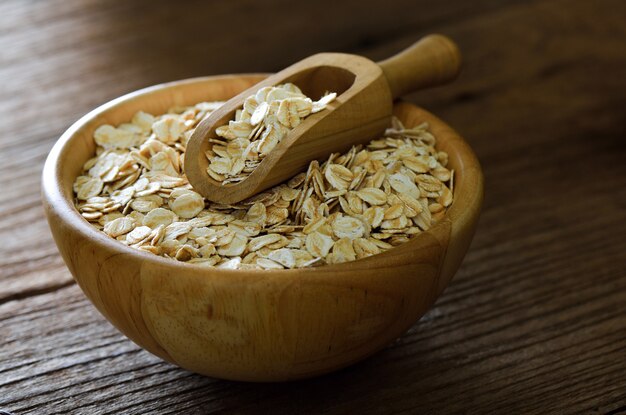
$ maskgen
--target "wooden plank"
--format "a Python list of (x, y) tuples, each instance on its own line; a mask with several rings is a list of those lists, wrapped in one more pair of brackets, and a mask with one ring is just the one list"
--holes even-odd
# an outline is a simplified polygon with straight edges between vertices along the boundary
[[(18, 0), (0, 3), (0, 80), (0, 117), (6, 130), (0, 137), (0, 212), (0, 407), (18, 414), (185, 413), (438, 413), (618, 413), (626, 409), (626, 314), (626, 193), (625, 134), (626, 81), (623, 75), (626, 8), (619, 0), (586, 1), (570, 0), (507, 2), (414, 2), (409, 0), (357, 7), (356, 2), (302, 4), (301, 32), (292, 32), (294, 11), (288, 2), (277, 3), (274, 15), (260, 20), (261, 6), (247, 0), (220, 5), (191, 2), (186, 9), (167, 2), (45, 2), (34, 7)], [(484, 166), (487, 187), (484, 212), (472, 248), (456, 278), (432, 310), (401, 339), (366, 361), (332, 375), (292, 384), (263, 385), (226, 382), (195, 375), (158, 360), (124, 338), (100, 316), (80, 292), (59, 259), (42, 216), (38, 193), (40, 168), (55, 138), (74, 120), (98, 104), (133, 89), (159, 82), (210, 73), (274, 70), (321, 49), (361, 53), (374, 59), (383, 58), (432, 30), (457, 38), (466, 58), (465, 71), (455, 85), (414, 95), (410, 98), (442, 116), (470, 140)], [(246, 25), (257, 28), (261, 20), (273, 27), (261, 36), (249, 30), (231, 31), (233, 15)], [(330, 9), (336, 19), (310, 18)]]
[[(500, 290), (499, 297), (476, 304), (474, 292), (467, 287), (487, 283), (494, 275), (463, 272), (434, 309), (405, 336), (392, 347), (363, 363), (334, 375), (295, 384), (267, 388), (261, 408), (288, 407), (288, 396), (303, 388), (315, 391), (301, 401), (312, 413), (328, 405), (338, 413), (352, 402), (370, 407), (372, 411), (424, 408), (461, 410), (477, 398), (476, 407), (497, 411), (513, 407), (522, 412), (559, 407), (559, 398), (583, 386), (588, 400), (593, 386), (619, 385), (621, 372), (617, 371), (611, 355), (626, 348), (621, 306), (626, 298), (626, 280), (615, 279), (622, 269), (616, 260), (611, 267), (598, 265), (605, 259), (588, 252), (583, 257), (588, 267), (580, 270), (565, 256), (554, 258), (555, 266), (547, 269), (544, 261), (527, 261), (525, 266), (514, 266), (496, 275), (510, 284), (519, 279), (531, 282), (527, 277), (541, 270), (549, 284), (542, 290), (534, 289), (535, 299), (526, 298), (523, 290)], [(239, 408), (241, 404), (257, 407), (255, 385), (218, 381), (194, 375), (166, 364), (140, 350), (122, 337), (97, 314), (74, 285), (51, 293), (5, 304), (0, 308), (1, 326), (9, 328), (0, 357), (0, 384), (5, 397), (0, 404), (19, 413), (53, 413), (91, 413), (106, 403), (108, 409), (138, 411), (151, 398), (155, 409), (197, 398), (231, 393), (239, 398), (226, 407), (219, 405), (216, 409)], [(603, 272), (595, 278), (573, 285), (562, 277), (600, 268)], [(333, 389), (350, 384), (345, 394), (322, 404), (312, 396), (330, 395)], [(473, 253), (467, 266), (495, 258)], [(554, 290), (561, 292), (559, 301), (548, 302)], [(374, 390), (382, 378), (391, 387)], [(417, 391), (425, 393), (419, 403), (414, 402)], [(455, 397), (454, 407), (446, 398), (452, 391)], [(617, 259), (621, 253), (615, 248), (609, 258)], [(596, 398), (606, 398), (605, 389), (600, 389)], [(367, 390), (373, 395), (363, 398), (362, 390)], [(19, 349), (5, 347), (19, 342)], [(186, 396), (187, 387), (196, 388)], [(583, 243), (578, 240), (570, 250)], [(66, 398), (80, 395), (80, 400)], [(592, 379), (588, 384), (580, 379)]]

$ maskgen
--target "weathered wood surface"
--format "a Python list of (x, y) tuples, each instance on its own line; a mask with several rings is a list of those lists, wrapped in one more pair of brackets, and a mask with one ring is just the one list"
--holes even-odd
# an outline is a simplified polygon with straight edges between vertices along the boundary
[[(19, 414), (190, 413), (595, 413), (626, 413), (626, 75), (626, 7), (621, 0), (583, 0), (439, 2), (395, 1), (366, 5), (356, 1), (336, 2), (276, 2), (274, 7), (251, 1), (224, 2), (74, 1), (28, 2), (9, 0), (0, 3), (0, 208), (0, 408)], [(382, 59), (429, 32), (441, 32), (457, 40), (465, 57), (465, 70), (455, 85), (414, 95), (411, 99), (450, 122), (471, 142), (483, 164), (486, 180), (485, 207), (474, 242), (459, 273), (432, 310), (400, 340), (366, 361), (330, 376), (289, 384), (245, 384), (200, 377), (160, 361), (119, 335), (84, 298), (60, 260), (45, 223), (39, 199), (40, 170), (53, 141), (70, 123), (95, 106), (131, 90), (159, 82), (215, 73), (273, 71), (312, 53), (323, 50), (360, 53), (373, 59)]]

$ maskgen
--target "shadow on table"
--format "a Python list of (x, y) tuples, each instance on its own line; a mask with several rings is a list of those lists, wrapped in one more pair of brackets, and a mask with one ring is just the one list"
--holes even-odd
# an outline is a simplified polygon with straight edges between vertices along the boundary
[(334, 373), (310, 379), (285, 383), (259, 384), (233, 384), (233, 389), (237, 392), (221, 400), (225, 408), (236, 408), (241, 414), (256, 414), (274, 410), (289, 413), (322, 413), (332, 408), (336, 412), (345, 412), (354, 407), (354, 401), (358, 401), (361, 405), (365, 402), (370, 410), (384, 406), (385, 390), (396, 390), (411, 383), (420, 377), (420, 366), (399, 370), (400, 364), (392, 361), (393, 353), (386, 350), (362, 362)]
[[(223, 411), (240, 414), (279, 413), (317, 414), (331, 411), (335, 413), (349, 413), (358, 407), (360, 413), (382, 413), (410, 409), (402, 406), (409, 404), (415, 410), (416, 402), (437, 401), (437, 394), (433, 392), (446, 373), (448, 382), (452, 377), (449, 373), (455, 369), (453, 360), (441, 359), (426, 339), (417, 347), (401, 347), (401, 340), (362, 362), (333, 373), (306, 380), (277, 383), (255, 383), (235, 382), (206, 378), (196, 375), (178, 382), (181, 389), (186, 389), (185, 381), (197, 385), (192, 397), (186, 401), (187, 406), (208, 414)], [(464, 382), (445, 383), (445, 395), (460, 393)]]

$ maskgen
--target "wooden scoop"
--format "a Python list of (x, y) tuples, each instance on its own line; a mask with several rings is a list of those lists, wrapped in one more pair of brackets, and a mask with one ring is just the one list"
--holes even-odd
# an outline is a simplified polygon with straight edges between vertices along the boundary
[[(393, 99), (421, 88), (443, 84), (452, 80), (457, 76), (460, 68), (460, 54), (455, 44), (449, 39), (440, 35), (429, 35), (402, 52), (377, 64), (361, 56), (338, 53), (320, 53), (305, 59), (269, 77), (231, 99), (200, 122), (187, 145), (184, 163), (185, 172), (193, 188), (209, 200), (224, 204), (234, 204), (286, 180), (305, 169), (312, 159), (325, 159), (331, 153), (345, 151), (353, 145), (365, 143), (380, 136), (390, 124)], [(208, 162), (205, 153), (213, 145), (207, 140), (217, 137), (215, 130), (235, 118), (235, 112), (242, 107), (245, 99), (264, 87), (293, 82), (306, 95), (316, 101), (326, 92), (337, 92), (337, 98), (323, 110), (307, 117), (299, 125), (289, 132), (248, 177), (241, 182), (223, 185), (210, 177), (207, 172)]]

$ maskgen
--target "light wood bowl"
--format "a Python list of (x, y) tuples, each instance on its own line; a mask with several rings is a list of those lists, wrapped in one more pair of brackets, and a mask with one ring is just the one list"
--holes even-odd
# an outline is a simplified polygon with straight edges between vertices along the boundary
[(159, 115), (172, 106), (193, 104), (200, 101), (225, 100), (263, 79), (266, 75), (242, 75), (199, 78), (155, 86), (129, 94), (105, 104), (83, 117), (66, 131), (49, 154), (43, 173), (43, 202), (53, 236), (67, 266), (86, 295), (107, 319), (134, 342), (154, 354), (183, 368), (206, 375), (233, 380), (258, 381), (279, 381), (310, 377), (332, 371), (359, 361), (384, 347), (402, 334), (424, 314), (442, 292), (458, 268), (470, 244), (478, 218), (483, 196), (483, 179), (479, 164), (469, 145), (449, 127), (431, 114), (411, 104), (397, 103), (394, 112), (409, 126), (428, 121), (441, 149), (449, 154), (449, 164), (455, 171), (454, 201), (443, 220), (405, 244), (384, 253), (353, 262), (307, 269), (254, 271), (213, 269), (181, 263), (130, 248), (98, 231), (80, 216), (73, 203), (72, 183), (95, 150), (93, 132), (101, 124), (127, 122), (138, 109)]

